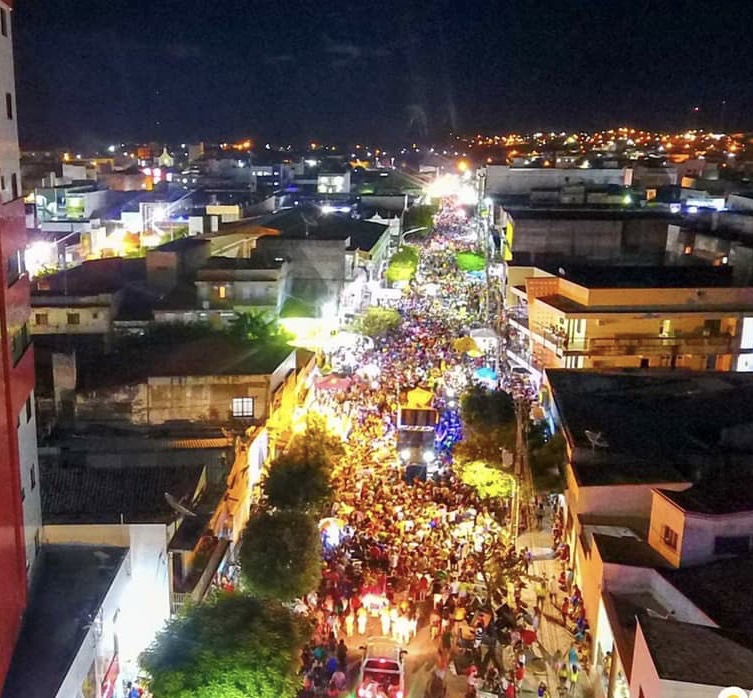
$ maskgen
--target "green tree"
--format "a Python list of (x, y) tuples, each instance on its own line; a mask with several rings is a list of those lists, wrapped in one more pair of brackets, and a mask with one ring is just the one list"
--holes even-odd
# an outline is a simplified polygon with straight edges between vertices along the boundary
[(321, 542), (317, 523), (308, 513), (292, 510), (281, 510), (273, 512), (260, 511), (251, 518), (245, 529), (239, 557), (243, 579), (254, 595), (287, 602), (305, 595), (317, 587), (321, 577)]
[(280, 329), (275, 319), (268, 317), (266, 313), (262, 312), (245, 312), (237, 315), (230, 323), (229, 331), (231, 335), (237, 338), (254, 342), (261, 342), (273, 340), (280, 336)]
[(513, 451), (516, 445), (517, 429), (515, 406), (514, 402), (509, 394), (500, 390), (492, 391), (480, 386), (474, 386), (465, 392), (461, 399), (461, 417), (463, 424), (463, 440), (455, 446), (454, 455), (459, 462), (481, 460), (502, 467), (504, 451)]
[(309, 622), (277, 603), (263, 601), (238, 593), (222, 593), (200, 605), (190, 606), (181, 614), (171, 619), (140, 658), (140, 662), (151, 678), (150, 689), (155, 698), (294, 698), (300, 688), (300, 678), (297, 674), (299, 648), (310, 638), (311, 628)]
[(490, 390), (478, 385), (474, 385), (463, 394), (461, 401), (461, 415), (464, 426), (479, 429), (485, 429), (500, 426), (508, 426), (516, 423), (516, 417), (515, 404), (510, 394), (501, 390)]
[(393, 330), (400, 326), (402, 319), (398, 311), (391, 308), (384, 308), (372, 306), (366, 309), (366, 311), (358, 318), (354, 324), (355, 331), (375, 339), (383, 337)]
[(475, 553), (478, 567), (487, 590), (488, 597), (494, 608), (508, 600), (510, 588), (521, 580), (524, 574), (524, 564), (522, 559), (517, 556), (512, 557), (507, 555), (507, 552), (498, 541), (496, 544), (483, 544), (480, 551)]
[(512, 496), (515, 485), (515, 480), (513, 476), (484, 461), (477, 460), (469, 462), (457, 463), (456, 472), (463, 483), (473, 488), (481, 499), (508, 497)]
[(416, 234), (416, 237), (425, 237), (430, 232), (434, 225), (434, 217), (438, 211), (437, 205), (424, 205), (422, 206), (411, 206), (405, 213), (403, 223), (403, 228), (407, 230), (420, 227), (426, 228), (426, 230)]
[(303, 459), (295, 453), (286, 452), (272, 462), (263, 484), (268, 506), (279, 509), (297, 509), (305, 511), (322, 512), (331, 500), (332, 493), (331, 478), (331, 468), (321, 458)]
[(417, 249), (409, 245), (403, 245), (391, 258), (384, 276), (389, 282), (406, 281), (410, 281), (415, 275), (418, 267), (419, 257)]
[(567, 459), (566, 441), (562, 433), (558, 431), (550, 437), (544, 427), (538, 427), (530, 429), (528, 442), (529, 448), (529, 466), (531, 470), (536, 490), (542, 492), (563, 491), (562, 469)]
[(486, 261), (482, 253), (464, 251), (456, 253), (455, 258), (457, 266), (461, 271), (468, 272), (481, 271), (485, 269), (486, 265)]

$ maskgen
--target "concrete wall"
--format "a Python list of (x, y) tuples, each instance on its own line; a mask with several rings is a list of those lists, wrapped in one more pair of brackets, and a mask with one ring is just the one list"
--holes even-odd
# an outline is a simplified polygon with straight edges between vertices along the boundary
[(27, 569), (31, 568), (38, 552), (39, 538), (42, 522), (40, 476), (38, 461), (35, 400), (33, 390), (28, 399), (28, 411), (26, 404), (18, 417), (18, 425), (17, 430), (21, 484), (24, 495), (23, 502), (24, 535)]
[[(102, 294), (95, 296), (82, 296), (72, 297), (66, 301), (64, 297), (47, 298), (39, 295), (33, 297), (32, 313), (30, 320), (30, 329), (32, 334), (82, 334), (91, 335), (95, 334), (110, 335), (112, 331), (112, 324), (119, 307), (120, 294)], [(69, 315), (78, 316), (78, 323), (72, 322)]]
[(262, 236), (257, 241), (257, 248), (262, 253), (291, 259), (291, 295), (303, 298), (321, 298), (325, 302), (339, 298), (346, 275), (346, 249), (349, 243), (347, 240), (331, 240), (297, 239), (275, 236)]
[(80, 420), (127, 422), (138, 424), (158, 424), (173, 420), (204, 421), (232, 421), (232, 399), (243, 397), (254, 397), (254, 415), (243, 419), (266, 420), (269, 416), (273, 392), (282, 384), (287, 376), (295, 373), (295, 352), (291, 352), (269, 376), (259, 375), (199, 376), (177, 377), (149, 377), (148, 382), (87, 391), (79, 391), (76, 396), (76, 414)]
[(547, 168), (519, 168), (497, 165), (485, 167), (486, 179), (486, 194), (491, 195), (522, 195), (530, 193), (531, 189), (538, 188), (547, 188), (578, 184), (612, 184), (623, 185), (627, 182), (626, 178), (630, 168), (618, 169), (585, 169), (577, 168), (569, 169)]
[(567, 212), (555, 215), (545, 211), (537, 218), (530, 213), (516, 217), (513, 210), (514, 229), (513, 256), (524, 254), (534, 262), (538, 259), (545, 261), (597, 261), (617, 263), (624, 263), (629, 260), (635, 260), (640, 263), (661, 263), (666, 245), (667, 221), (659, 218), (634, 218), (590, 219), (579, 216), (568, 217)]

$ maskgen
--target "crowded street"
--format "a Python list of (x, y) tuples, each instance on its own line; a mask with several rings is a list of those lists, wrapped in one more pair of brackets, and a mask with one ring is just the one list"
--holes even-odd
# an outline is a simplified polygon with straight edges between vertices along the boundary
[[(321, 522), (324, 573), (320, 589), (301, 601), (302, 610), (316, 618), (316, 634), (301, 656), (307, 695), (353, 691), (361, 698), (386, 698), (460, 696), (579, 695), (579, 674), (586, 664), (584, 610), (567, 571), (568, 552), (561, 549), (562, 512), (559, 497), (526, 492), (525, 502), (514, 496), (485, 499), (453, 473), (453, 444), (462, 437), (459, 398), (473, 384), (533, 394), (532, 388), (517, 376), (508, 378), (497, 339), (488, 349), (459, 350), (473, 330), (480, 329), (491, 298), (500, 298), (500, 279), (458, 270), (455, 253), (474, 248), (475, 236), (463, 210), (449, 207), (438, 213), (433, 233), (420, 244), (420, 263), (416, 277), (393, 304), (402, 319), (400, 326), (378, 341), (343, 350), (356, 356), (329, 356), (330, 364), (358, 367), (317, 390), (317, 409), (346, 425), (345, 452), (333, 475), (335, 499), (330, 516)], [(419, 466), (399, 447), (401, 406), (411, 402), (418, 392), (426, 408), (441, 414), (434, 443)], [(384, 680), (361, 668), (362, 648), (377, 637), (406, 650), (405, 665), (400, 651), (393, 679)], [(485, 563), (491, 551), (505, 563), (511, 577), (507, 590), (488, 589)], [(523, 508), (531, 530), (518, 529), (515, 507)], [(409, 464), (420, 477), (405, 477)]]

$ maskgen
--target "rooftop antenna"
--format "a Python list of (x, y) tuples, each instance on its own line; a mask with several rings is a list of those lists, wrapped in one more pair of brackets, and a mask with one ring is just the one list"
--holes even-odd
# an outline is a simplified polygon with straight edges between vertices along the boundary
[(180, 514), (191, 517), (196, 517), (196, 513), (182, 504), (173, 496), (170, 493), (166, 492), (164, 494), (165, 499), (170, 507), (175, 511)]
[(598, 448), (602, 448), (606, 449), (609, 448), (609, 443), (606, 438), (603, 437), (602, 432), (594, 432), (589, 430), (585, 430), (585, 436), (589, 441), (594, 452)]

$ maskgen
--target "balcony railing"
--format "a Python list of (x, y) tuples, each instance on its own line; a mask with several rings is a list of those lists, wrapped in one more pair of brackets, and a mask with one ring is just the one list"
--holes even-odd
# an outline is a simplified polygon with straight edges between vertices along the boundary
[(548, 331), (540, 331), (535, 334), (543, 340), (543, 344), (554, 351), (558, 356), (573, 355), (613, 356), (630, 355), (694, 354), (699, 355), (730, 354), (738, 353), (738, 338), (732, 335), (707, 335), (689, 334), (674, 336), (646, 335), (635, 334), (604, 337), (584, 338), (569, 340)]

